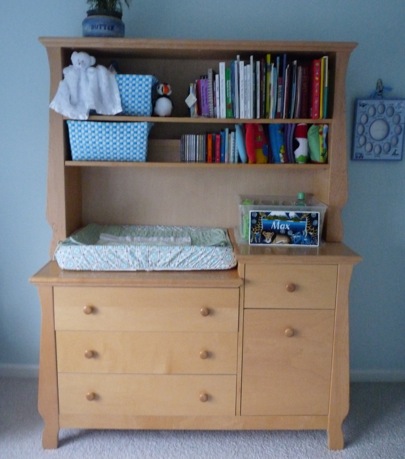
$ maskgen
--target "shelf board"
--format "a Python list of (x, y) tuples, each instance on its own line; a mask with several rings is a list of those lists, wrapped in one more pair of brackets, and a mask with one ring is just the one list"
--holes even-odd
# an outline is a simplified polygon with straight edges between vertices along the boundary
[(160, 117), (152, 116), (148, 117), (144, 116), (131, 116), (117, 115), (113, 116), (93, 115), (88, 118), (92, 121), (97, 121), (146, 122), (159, 123), (198, 124), (280, 124), (296, 124), (300, 123), (315, 124), (332, 124), (332, 119), (312, 119), (308, 118), (292, 119), (250, 119), (228, 118), (189, 117)]
[(194, 59), (206, 57), (210, 58), (214, 57), (218, 59), (233, 58), (235, 53), (244, 54), (278, 52), (305, 55), (341, 53), (349, 53), (356, 47), (357, 43), (353, 42), (292, 41), (241, 40), (195, 40), (161, 39), (84, 37), (40, 37), (39, 41), (47, 48), (65, 49), (70, 50), (74, 49), (87, 51), (92, 50), (109, 54), (133, 55), (148, 58), (163, 58), (168, 59), (178, 57), (184, 59), (190, 58)]
[(262, 169), (264, 168), (276, 170), (294, 170), (315, 172), (313, 171), (327, 170), (330, 166), (327, 164), (247, 164), (239, 163), (235, 164), (231, 163), (179, 162), (148, 162), (112, 161), (76, 161), (68, 160), (64, 162), (66, 167), (105, 167), (146, 168), (156, 167), (159, 168), (228, 168), (232, 169), (243, 168), (258, 168)]

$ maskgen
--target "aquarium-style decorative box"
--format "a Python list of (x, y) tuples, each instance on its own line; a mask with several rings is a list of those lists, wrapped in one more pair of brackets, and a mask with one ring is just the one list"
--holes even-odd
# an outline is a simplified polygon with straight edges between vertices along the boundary
[(297, 198), (293, 196), (246, 196), (240, 198), (240, 239), (252, 245), (277, 245), (306, 246), (319, 246), (321, 238), (324, 218), (327, 206), (311, 196), (306, 196), (304, 202), (297, 202)]
[(277, 245), (284, 244), (298, 246), (318, 246), (320, 239), (320, 212), (294, 211), (288, 211), (284, 212), (276, 211), (254, 211), (249, 211), (249, 243), (253, 245)]

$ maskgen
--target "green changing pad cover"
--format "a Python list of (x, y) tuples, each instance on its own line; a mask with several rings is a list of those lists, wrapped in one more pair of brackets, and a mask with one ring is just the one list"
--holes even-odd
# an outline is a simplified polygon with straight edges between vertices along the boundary
[(107, 225), (89, 224), (59, 244), (55, 252), (55, 258), (60, 268), (70, 270), (113, 271), (134, 271), (143, 270), (147, 271), (180, 270), (220, 270), (233, 268), (236, 264), (233, 248), (226, 230), (219, 228), (211, 228), (180, 226)]

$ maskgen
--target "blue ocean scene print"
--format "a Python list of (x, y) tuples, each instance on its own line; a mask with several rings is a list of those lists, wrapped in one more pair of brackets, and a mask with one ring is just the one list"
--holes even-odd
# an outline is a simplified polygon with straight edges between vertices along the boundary
[(308, 246), (319, 246), (319, 234), (318, 230), (319, 224), (319, 212), (299, 212), (293, 211), (289, 212), (271, 211), (250, 211), (250, 244), (261, 245), (290, 245), (299, 246), (303, 245)]

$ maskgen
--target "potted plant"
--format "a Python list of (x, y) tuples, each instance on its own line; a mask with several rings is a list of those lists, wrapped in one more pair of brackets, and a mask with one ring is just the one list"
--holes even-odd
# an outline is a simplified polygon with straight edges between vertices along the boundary
[(129, 8), (131, 0), (86, 0), (89, 8), (87, 11), (87, 16), (83, 21), (83, 36), (88, 37), (123, 37), (125, 34), (125, 26), (122, 20), (122, 10), (123, 2)]

